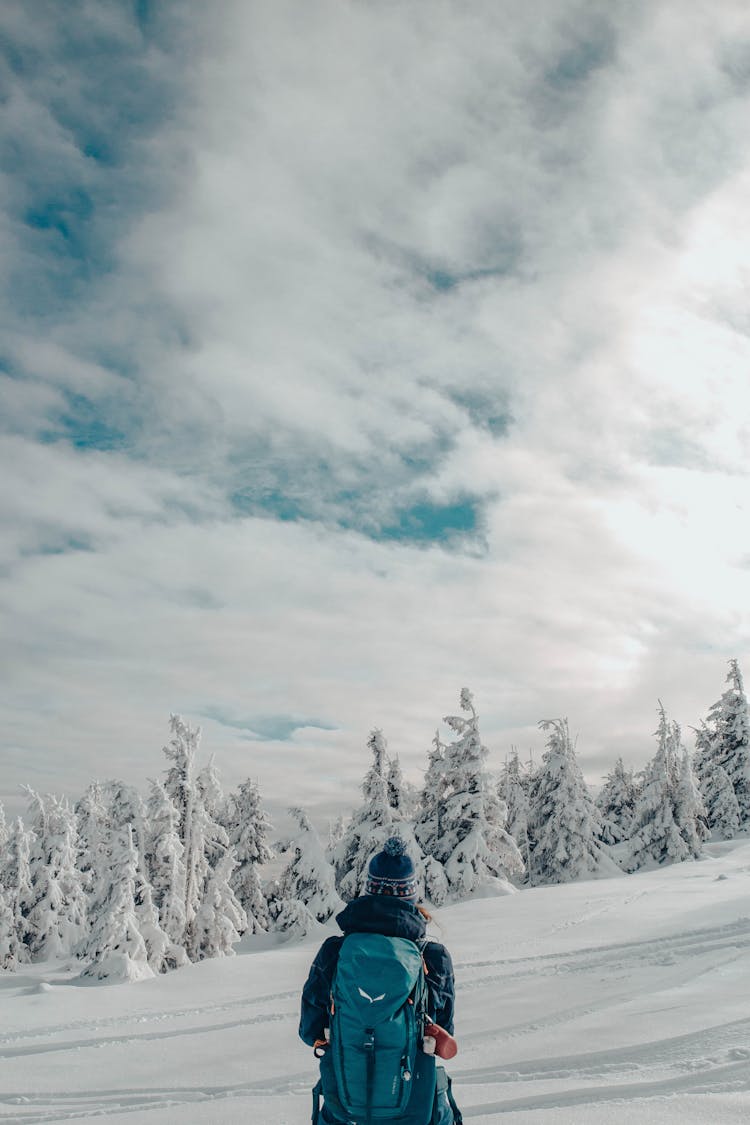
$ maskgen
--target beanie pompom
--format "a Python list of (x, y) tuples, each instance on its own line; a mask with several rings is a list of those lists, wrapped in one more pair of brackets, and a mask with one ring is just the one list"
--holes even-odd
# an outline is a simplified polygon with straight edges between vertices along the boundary
[(406, 846), (404, 841), (400, 837), (394, 836), (388, 839), (385, 843), (383, 849), (386, 854), (392, 856), (400, 856), (406, 854)]

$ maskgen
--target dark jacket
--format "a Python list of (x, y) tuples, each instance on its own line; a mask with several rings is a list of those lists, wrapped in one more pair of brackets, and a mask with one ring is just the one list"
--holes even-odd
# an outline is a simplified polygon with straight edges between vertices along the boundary
[[(351, 933), (378, 933), (386, 936), (403, 937), (421, 943), (426, 933), (426, 922), (413, 903), (379, 895), (365, 895), (349, 903), (336, 919), (344, 935)], [(311, 1047), (317, 1039), (322, 1039), (328, 1022), (328, 1009), (333, 977), (343, 936), (331, 936), (323, 943), (312, 964), (302, 995), (299, 1035)], [(426, 967), (430, 1017), (448, 1032), (453, 1033), (454, 993), (453, 967), (450, 955), (442, 944), (429, 940), (422, 950)]]

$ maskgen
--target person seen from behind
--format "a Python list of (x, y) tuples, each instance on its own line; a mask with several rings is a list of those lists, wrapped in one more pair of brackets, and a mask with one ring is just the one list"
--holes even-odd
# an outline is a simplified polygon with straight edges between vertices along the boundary
[(418, 881), (404, 841), (394, 835), (370, 861), (364, 894), (350, 902), (336, 919), (343, 935), (328, 937), (315, 956), (302, 992), (299, 1036), (313, 1048), (320, 1062), (320, 1080), (313, 1092), (313, 1122), (328, 1125), (365, 1125), (387, 1121), (395, 1125), (460, 1125), (461, 1119), (444, 1069), (436, 1064), (436, 1055), (447, 1058), (455, 1054), (454, 1025), (454, 976), (450, 954), (442, 944), (425, 938), (430, 915), (418, 902)]

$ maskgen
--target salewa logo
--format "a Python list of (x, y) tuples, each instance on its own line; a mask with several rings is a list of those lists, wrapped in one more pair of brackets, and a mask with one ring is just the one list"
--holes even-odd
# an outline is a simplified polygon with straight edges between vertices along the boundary
[(362, 989), (358, 988), (360, 995), (371, 1003), (374, 1003), (384, 999), (387, 994), (382, 994), (376, 997), (372, 997), (366, 992)]

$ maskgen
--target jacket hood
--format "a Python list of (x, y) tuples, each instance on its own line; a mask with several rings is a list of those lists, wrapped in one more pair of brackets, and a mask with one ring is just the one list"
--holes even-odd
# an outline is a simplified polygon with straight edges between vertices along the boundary
[(412, 902), (379, 895), (364, 895), (350, 902), (336, 917), (336, 921), (345, 934), (355, 932), (370, 932), (392, 937), (402, 937), (417, 941), (424, 937), (426, 930), (426, 921)]

